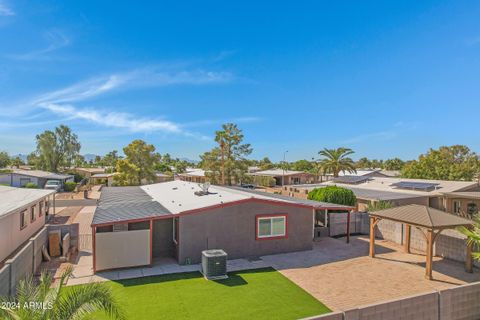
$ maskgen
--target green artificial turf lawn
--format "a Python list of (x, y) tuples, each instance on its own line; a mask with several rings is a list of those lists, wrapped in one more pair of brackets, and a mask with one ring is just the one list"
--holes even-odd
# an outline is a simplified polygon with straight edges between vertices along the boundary
[[(274, 319), (297, 319), (330, 312), (327, 307), (278, 272), (271, 268), (242, 271), (229, 273), (229, 279), (217, 281), (207, 281), (197, 272), (157, 276), (107, 282), (124, 309), (128, 319)], [(109, 319), (103, 314), (95, 314), (93, 319)]]

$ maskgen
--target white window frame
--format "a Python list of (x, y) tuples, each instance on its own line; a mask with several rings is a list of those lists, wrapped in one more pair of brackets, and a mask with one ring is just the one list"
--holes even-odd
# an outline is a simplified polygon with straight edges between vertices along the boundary
[[(258, 216), (256, 220), (257, 225), (256, 228), (256, 238), (259, 239), (281, 238), (286, 237), (287, 236), (287, 216), (282, 214), (283, 215), (278, 214), (280, 215), (274, 215), (262, 217), (263, 216)], [(279, 234), (273, 234), (272, 231), (272, 227), (273, 219), (283, 219), (283, 233)], [(269, 220), (270, 222), (270, 234), (268, 235), (260, 235), (260, 221), (262, 221), (263, 220)]]
[[(20, 212), (20, 230), (21, 230), (25, 229), (28, 225), (29, 218), (29, 210), (27, 209), (25, 209)], [(22, 219), (23, 221), (23, 226), (22, 223)]]
[[(459, 200), (453, 200), (453, 213), (461, 213), (461, 201)], [(458, 203), (458, 207), (457, 205)]]

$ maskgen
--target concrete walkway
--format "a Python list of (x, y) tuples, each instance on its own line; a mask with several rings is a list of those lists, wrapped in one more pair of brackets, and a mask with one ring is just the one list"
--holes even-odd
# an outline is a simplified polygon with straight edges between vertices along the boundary
[(314, 243), (314, 250), (261, 257), (265, 263), (272, 266), (333, 310), (346, 310), (357, 306), (419, 294), (447, 288), (471, 282), (480, 281), (480, 275), (477, 268), (473, 274), (465, 272), (463, 264), (438, 257), (434, 258), (433, 273), (434, 281), (425, 280), (425, 256), (418, 254), (405, 254), (400, 246), (384, 240), (376, 240), (376, 258), (368, 258), (368, 237), (364, 236), (352, 237), (350, 245), (345, 243), (345, 239), (323, 238)]
[[(173, 259), (166, 259), (155, 261), (155, 264), (151, 267), (141, 267), (109, 271), (97, 272), (94, 276), (92, 268), (92, 260), (91, 256), (84, 256), (80, 263), (74, 266), (73, 277), (69, 279), (67, 285), (76, 285), (94, 282), (114, 281), (149, 276), (155, 276), (169, 274), (201, 271), (201, 264), (185, 265), (180, 265)], [(238, 259), (234, 260), (228, 260), (227, 265), (228, 272), (262, 268), (270, 266), (259, 260), (255, 261), (251, 261), (244, 259)]]

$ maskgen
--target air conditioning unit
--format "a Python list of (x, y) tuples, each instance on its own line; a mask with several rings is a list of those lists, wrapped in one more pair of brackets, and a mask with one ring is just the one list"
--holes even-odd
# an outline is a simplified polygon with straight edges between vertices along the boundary
[(209, 280), (215, 280), (224, 279), (228, 278), (227, 273), (227, 254), (224, 250), (218, 249), (213, 249), (211, 250), (206, 250), (202, 251), (202, 272), (205, 278)]

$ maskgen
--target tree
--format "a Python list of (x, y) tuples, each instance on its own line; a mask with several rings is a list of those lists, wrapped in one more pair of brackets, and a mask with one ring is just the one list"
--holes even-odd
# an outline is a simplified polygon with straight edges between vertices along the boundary
[(200, 156), (201, 160), (200, 165), (205, 171), (205, 174), (211, 184), (219, 184), (221, 181), (221, 174), (220, 151), (217, 147), (209, 151)]
[(354, 151), (348, 148), (341, 147), (336, 149), (325, 149), (319, 152), (320, 155), (324, 157), (320, 162), (324, 173), (332, 173), (334, 177), (338, 177), (338, 176), (341, 171), (356, 172), (355, 165), (352, 159), (348, 156), (354, 153)]
[(155, 173), (155, 166), (159, 160), (158, 153), (155, 153), (155, 146), (148, 144), (142, 140), (134, 140), (127, 146), (123, 150), (127, 158), (118, 160), (116, 168), (119, 174), (114, 177), (119, 185), (139, 185), (145, 182), (149, 183), (154, 182), (156, 178)]
[(241, 129), (238, 128), (236, 124), (230, 123), (222, 125), (222, 130), (216, 131), (215, 136), (215, 142), (219, 145), (203, 155), (201, 163), (203, 169), (209, 171), (209, 175), (216, 178), (218, 176), (220, 177), (219, 182), (229, 185), (232, 185), (233, 181), (240, 181), (243, 175), (247, 172), (248, 164), (245, 157), (252, 153), (252, 149), (250, 144), (242, 144), (244, 137)]
[[(473, 247), (477, 249), (480, 248), (480, 217), (478, 214), (473, 216), (473, 228), (469, 229), (465, 227), (459, 227), (458, 230), (462, 233), (467, 236), (467, 243), (469, 244), (473, 244)], [(477, 251), (472, 253), (473, 258), (478, 261), (480, 261), (480, 252), (478, 251)]]
[(105, 166), (112, 167), (116, 167), (117, 162), (120, 158), (120, 157), (117, 150), (113, 150), (105, 155), (102, 160), (102, 164)]
[(81, 147), (76, 134), (72, 133), (69, 127), (61, 125), (53, 131), (47, 130), (36, 136), (37, 147), (36, 154), (38, 156), (37, 167), (41, 169), (54, 172), (58, 171), (60, 166), (66, 167), (70, 167), (78, 154)]
[(308, 172), (312, 170), (314, 166), (315, 165), (311, 162), (307, 160), (300, 160), (293, 162), (290, 166), (292, 170), (299, 171)]
[(10, 157), (7, 152), (2, 151), (1, 153), (0, 151), (0, 168), (4, 168), (10, 165), (11, 161)]
[(14, 167), (19, 168), (20, 166), (25, 164), (23, 160), (18, 156), (16, 157), (15, 158), (11, 160), (11, 165)]
[(335, 186), (328, 186), (326, 187), (316, 188), (312, 190), (308, 193), (308, 200), (314, 200), (324, 202), (334, 203), (335, 204), (351, 206), (355, 206), (357, 200), (355, 195), (352, 191), (348, 189)]
[(401, 173), (402, 177), (409, 178), (429, 179), (440, 180), (459, 180), (472, 181), (480, 171), (480, 161), (477, 154), (471, 151), (467, 146), (461, 145), (455, 145), (451, 146), (443, 146), (436, 150), (431, 148), (428, 153), (422, 155), (416, 160), (412, 161), (404, 166)]
[[(40, 277), (38, 284), (32, 277), (20, 281), (17, 288), (15, 297), (3, 297), (0, 301), (14, 303), (20, 307), (10, 309), (0, 308), (0, 318), (4, 319), (27, 320), (69, 320), (80, 319), (99, 311), (104, 311), (111, 319), (125, 319), (124, 313), (109, 287), (103, 283), (91, 283), (79, 286), (72, 286), (65, 290), (65, 284), (71, 276), (73, 268), (69, 267), (61, 276), (55, 287), (52, 287), (53, 283), (52, 277), (48, 272), (43, 272)], [(30, 303), (35, 303), (40, 304), (45, 307), (37, 308), (30, 307)]]
[(267, 170), (272, 169), (274, 168), (274, 164), (272, 162), (268, 157), (264, 157), (263, 159), (259, 161), (258, 166), (259, 166), (261, 170)]
[(35, 152), (31, 152), (31, 153), (27, 155), (27, 164), (34, 167), (35, 168), (39, 168), (39, 163), (40, 159), (39, 158)]
[(372, 212), (386, 209), (394, 207), (394, 205), (392, 202), (388, 201), (381, 200), (379, 201), (369, 201), (367, 209), (368, 212)]
[(404, 161), (398, 158), (394, 158), (392, 159), (387, 159), (384, 163), (384, 169), (388, 170), (392, 170), (397, 171), (395, 170), (400, 170), (404, 167), (405, 163)]
[(367, 158), (366, 157), (362, 157), (355, 163), (355, 167), (359, 169), (365, 169), (372, 168), (372, 161), (371, 161)]

